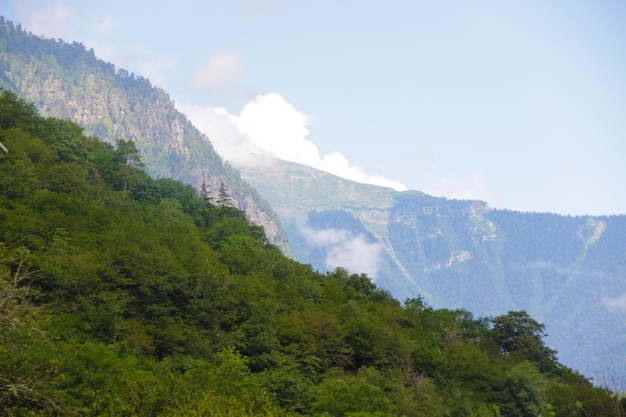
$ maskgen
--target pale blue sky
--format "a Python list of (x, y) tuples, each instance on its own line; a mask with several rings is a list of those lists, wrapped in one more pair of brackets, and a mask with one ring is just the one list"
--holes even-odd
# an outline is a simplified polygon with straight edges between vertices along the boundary
[[(626, 2), (619, 0), (411, 1), (301, 0), (182, 0), (176, 1), (0, 0), (0, 13), (34, 33), (83, 43), (103, 59), (147, 77), (168, 92), (184, 108), (196, 108), (196, 119), (202, 124), (200, 109), (223, 108), (219, 113), (267, 149), (303, 148), (301, 153), (314, 152), (312, 165), (325, 168), (340, 160), (343, 167), (367, 179), (377, 175), (432, 194), (486, 200), (492, 207), (574, 214), (625, 214), (626, 146)], [(213, 129), (211, 137), (224, 131)]]

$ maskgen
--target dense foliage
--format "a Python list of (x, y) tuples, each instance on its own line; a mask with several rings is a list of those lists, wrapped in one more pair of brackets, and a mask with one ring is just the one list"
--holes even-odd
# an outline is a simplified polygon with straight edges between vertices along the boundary
[(543, 327), (522, 311), (491, 319), (475, 319), (464, 310), (433, 310), (420, 299), (409, 300), (402, 306), (363, 275), (351, 275), (341, 268), (323, 276), (283, 256), (275, 246), (268, 244), (261, 228), (247, 222), (242, 212), (227, 205), (215, 206), (189, 186), (169, 179), (153, 179), (141, 170), (141, 160), (132, 142), (121, 140), (116, 147), (87, 136), (72, 122), (40, 117), (32, 107), (6, 91), (0, 98), (0, 140), (10, 151), (0, 155), (0, 409), (5, 415), (226, 416), (600, 416), (618, 415), (618, 400), (560, 364), (542, 342)]

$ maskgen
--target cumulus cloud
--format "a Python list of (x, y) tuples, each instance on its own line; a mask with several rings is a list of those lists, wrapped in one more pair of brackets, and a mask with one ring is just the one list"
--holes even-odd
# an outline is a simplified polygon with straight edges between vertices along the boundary
[(258, 96), (246, 104), (237, 119), (239, 130), (253, 141), (259, 147), (281, 159), (309, 165), (320, 159), (317, 147), (305, 137), (310, 133), (306, 127), (310, 119), (307, 115), (298, 111), (278, 94), (272, 93)]
[(256, 167), (272, 163), (277, 157), (263, 150), (238, 128), (238, 118), (228, 113), (227, 109), (216, 107), (202, 107), (183, 104), (177, 101), (176, 106), (178, 110), (185, 114), (196, 127), (209, 138), (215, 149), (221, 157), (235, 167)]
[(403, 184), (376, 175), (372, 176), (365, 173), (361, 168), (351, 165), (346, 157), (336, 151), (321, 157), (317, 146), (308, 138), (309, 132), (307, 127), (312, 117), (297, 110), (280, 95), (275, 93), (258, 95), (244, 106), (239, 116), (231, 115), (224, 109), (177, 104), (178, 108), (204, 133), (210, 138), (219, 154), (236, 167), (245, 167), (255, 162), (255, 157), (270, 155), (277, 158), (310, 166), (353, 181), (389, 187), (402, 191), (407, 189)]
[(330, 229), (314, 230), (305, 226), (302, 230), (305, 238), (309, 244), (323, 248), (326, 252), (326, 267), (330, 270), (340, 267), (344, 268), (353, 273), (365, 273), (373, 280), (377, 279), (383, 252), (383, 246), (379, 243), (368, 243), (364, 235), (360, 234), (356, 235), (346, 230)]

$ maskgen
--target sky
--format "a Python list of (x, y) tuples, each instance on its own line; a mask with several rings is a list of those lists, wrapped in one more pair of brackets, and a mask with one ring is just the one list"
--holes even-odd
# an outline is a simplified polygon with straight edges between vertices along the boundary
[(342, 0), (185, 0), (156, 2), (145, 0), (0, 0), (0, 13), (33, 34), (82, 43), (102, 59), (149, 79), (153, 84), (167, 91), (176, 104), (211, 140), (218, 152), (237, 167), (270, 155), (312, 166), (353, 180), (454, 198), (481, 199), (494, 208), (578, 215), (626, 214), (626, 51), (626, 2), (618, 0), (500, 0), (496, 1)]

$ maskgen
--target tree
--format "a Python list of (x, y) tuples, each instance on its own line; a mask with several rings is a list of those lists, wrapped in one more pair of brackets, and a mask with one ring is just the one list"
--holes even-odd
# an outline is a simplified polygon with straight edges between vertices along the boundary
[(547, 347), (544, 343), (542, 339), (546, 335), (545, 330), (545, 326), (531, 318), (525, 311), (510, 311), (507, 315), (499, 316), (493, 319), (493, 336), (502, 353), (523, 360), (527, 360), (539, 367), (540, 370), (545, 373), (551, 373), (557, 366), (556, 351)]
[(119, 161), (121, 161), (125, 166), (126, 175), (124, 177), (123, 189), (125, 190), (132, 189), (137, 186), (137, 180), (143, 176), (145, 178), (145, 173), (140, 169), (145, 166), (141, 160), (140, 154), (133, 141), (129, 140), (117, 140), (117, 146), (116, 155)]
[(26, 127), (34, 123), (38, 116), (38, 112), (33, 104), (20, 100), (18, 96), (14, 92), (0, 88), (0, 129), (9, 129), (13, 127)]
[(506, 391), (511, 401), (503, 403), (502, 411), (504, 415), (514, 417), (532, 417), (541, 415), (543, 398), (543, 377), (530, 362), (522, 362), (511, 369), (506, 381)]
[(222, 181), (221, 180), (218, 193), (217, 204), (218, 206), (223, 207), (232, 207), (233, 203), (229, 193), (224, 182)]
[(133, 141), (129, 140), (117, 140), (117, 152), (120, 158), (126, 165), (139, 168), (143, 167), (144, 165), (142, 161), (138, 150), (135, 145)]
[(212, 205), (213, 203), (212, 198), (209, 194), (208, 187), (205, 180), (204, 179), (201, 186), (200, 195), (200, 196), (207, 204)]
[(392, 408), (392, 404), (383, 391), (379, 388), (362, 381), (358, 381), (352, 384), (342, 378), (333, 378), (323, 381), (318, 388), (318, 395), (313, 407), (313, 411), (315, 415), (336, 416), (340, 417), (354, 415), (359, 415), (358, 412), (365, 413), (360, 415), (370, 415), (384, 417), (391, 416), (390, 412)]
[(38, 326), (38, 309), (29, 299), (38, 293), (28, 285), (33, 273), (30, 269), (30, 251), (22, 246), (11, 253), (4, 244), (0, 242), (0, 409), (6, 412), (14, 408), (50, 410), (58, 408), (54, 399), (45, 394), (45, 390), (54, 371), (49, 362), (53, 348), (44, 331)]

